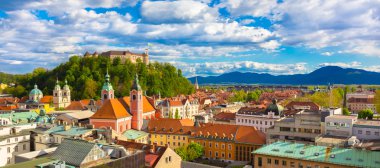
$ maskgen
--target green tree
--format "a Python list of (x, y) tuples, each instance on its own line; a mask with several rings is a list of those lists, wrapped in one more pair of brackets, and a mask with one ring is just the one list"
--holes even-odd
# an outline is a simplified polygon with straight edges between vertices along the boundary
[(373, 117), (373, 111), (369, 109), (365, 109), (360, 111), (359, 110), (358, 117), (360, 119), (367, 119), (371, 120)]
[(97, 94), (97, 83), (91, 79), (87, 79), (85, 82), (83, 96), (85, 98), (94, 98)]
[(203, 156), (204, 151), (204, 147), (201, 145), (197, 143), (191, 142), (191, 143), (186, 146), (187, 147), (183, 146), (175, 149), (175, 152), (183, 159), (181, 160), (187, 161), (191, 161), (202, 156)]
[(16, 97), (22, 97), (27, 94), (26, 90), (22, 85), (18, 85), (15, 87), (8, 87), (3, 90), (3, 92), (7, 94), (11, 94)]
[(173, 115), (171, 109), (169, 112), (169, 114), (168, 118), (171, 118), (169, 119), (173, 118)]
[(343, 108), (342, 111), (343, 115), (350, 115), (351, 114), (349, 110), (347, 109), (349, 108)]

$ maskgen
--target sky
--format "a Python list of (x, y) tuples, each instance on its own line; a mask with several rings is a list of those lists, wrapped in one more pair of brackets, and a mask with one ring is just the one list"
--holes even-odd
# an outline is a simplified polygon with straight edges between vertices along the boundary
[(380, 72), (380, 0), (278, 0), (169, 0), (163, 1), (129, 0), (1, 0), (0, 7), (0, 71), (15, 74), (31, 72), (34, 68), (41, 67), (51, 69), (67, 60), (73, 55), (82, 55), (86, 52), (101, 52), (111, 50), (127, 50), (141, 54), (148, 46), (151, 61), (169, 62), (182, 70), (184, 75), (188, 77), (199, 75), (203, 76), (216, 75), (235, 71), (265, 73), (277, 75), (307, 73), (324, 66), (334, 65)]

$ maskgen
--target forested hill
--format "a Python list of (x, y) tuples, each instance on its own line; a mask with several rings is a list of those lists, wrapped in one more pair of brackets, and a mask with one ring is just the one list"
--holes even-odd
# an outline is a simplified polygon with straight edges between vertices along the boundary
[(111, 82), (115, 91), (115, 96), (119, 97), (128, 95), (136, 72), (139, 75), (140, 85), (147, 95), (161, 94), (163, 96), (174, 96), (178, 94), (188, 94), (193, 92), (194, 88), (190, 81), (183, 76), (181, 70), (177, 69), (172, 65), (168, 63), (152, 63), (148, 65), (145, 64), (140, 61), (135, 64), (128, 61), (122, 65), (119, 58), (112, 61), (109, 59), (104, 57), (90, 58), (85, 58), (78, 56), (74, 56), (69, 59), (69, 61), (60, 65), (52, 70), (47, 71), (43, 68), (37, 68), (31, 73), (18, 76), (16, 83), (19, 86), (7, 92), (12, 92), (17, 96), (27, 95), (35, 83), (37, 84), (40, 90), (42, 90), (45, 95), (52, 95), (52, 91), (58, 78), (62, 87), (64, 83), (65, 78), (72, 89), (72, 99), (76, 100), (92, 98), (99, 99), (101, 89), (104, 82), (107, 69), (111, 78)]

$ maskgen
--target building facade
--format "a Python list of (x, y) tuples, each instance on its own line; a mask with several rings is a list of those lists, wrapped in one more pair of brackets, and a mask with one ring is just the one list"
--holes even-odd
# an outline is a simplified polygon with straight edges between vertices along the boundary
[(65, 108), (71, 104), (71, 96), (70, 89), (67, 83), (67, 81), (65, 81), (65, 84), (62, 90), (59, 84), (59, 82), (57, 79), (56, 85), (53, 91), (53, 103), (55, 108)]
[[(109, 51), (101, 53), (100, 56), (108, 58), (112, 60), (116, 58), (120, 58), (121, 62), (121, 63), (125, 63), (126, 60), (130, 60), (132, 63), (136, 63), (139, 58), (143, 63), (148, 64), (149, 64), (149, 56), (148, 49), (146, 49), (144, 53), (140, 54), (137, 53), (133, 53), (127, 50), (128, 51)], [(84, 57), (97, 57), (100, 55), (96, 52), (95, 51), (92, 55), (88, 52), (87, 51), (84, 55)]]
[(267, 134), (267, 143), (272, 143), (280, 140), (283, 141), (295, 141), (301, 143), (314, 144), (315, 138), (321, 134), (321, 114), (318, 112), (310, 112), (302, 111), (291, 117), (286, 117), (274, 122), (274, 126), (268, 129)]
[(253, 126), (257, 128), (259, 130), (265, 133), (266, 133), (268, 129), (274, 125), (275, 121), (279, 120), (283, 115), (283, 108), (281, 105), (277, 104), (277, 100), (273, 100), (272, 104), (267, 107), (267, 109), (252, 108), (250, 107), (241, 108), (236, 114), (236, 125), (240, 125)]

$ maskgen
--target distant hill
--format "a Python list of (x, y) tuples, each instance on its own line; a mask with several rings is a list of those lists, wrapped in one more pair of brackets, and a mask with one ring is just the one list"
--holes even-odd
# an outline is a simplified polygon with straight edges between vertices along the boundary
[[(223, 74), (219, 76), (198, 77), (198, 84), (235, 84), (237, 83), (242, 84), (280, 84), (303, 85), (324, 85), (329, 83), (334, 84), (380, 84), (380, 73), (367, 71), (359, 69), (347, 68), (343, 68), (336, 66), (327, 66), (316, 70), (308, 74), (282, 75), (274, 76), (276, 75), (253, 73), (248, 73), (234, 72)], [(194, 84), (195, 77), (193, 77), (188, 79)]]

